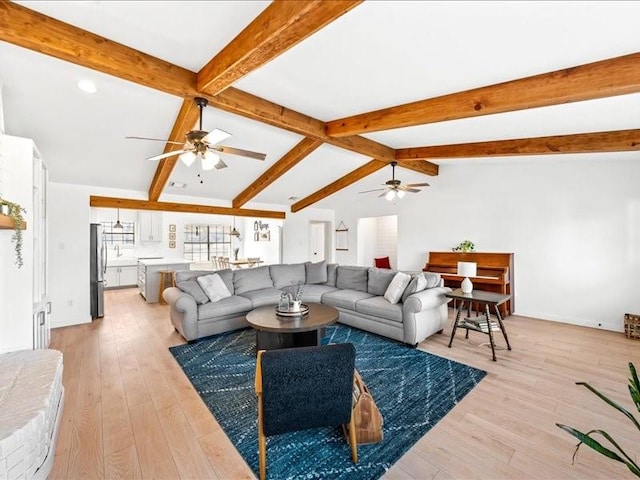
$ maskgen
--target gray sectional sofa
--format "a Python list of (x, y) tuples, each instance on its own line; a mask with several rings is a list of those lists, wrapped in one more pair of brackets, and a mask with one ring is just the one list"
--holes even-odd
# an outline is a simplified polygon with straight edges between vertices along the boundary
[[(176, 271), (176, 286), (164, 290), (163, 296), (170, 307), (170, 319), (177, 331), (189, 342), (203, 337), (236, 329), (247, 327), (246, 314), (255, 308), (266, 305), (276, 305), (284, 288), (301, 281), (305, 284), (302, 301), (328, 304), (339, 310), (339, 322), (412, 345), (416, 345), (429, 336), (442, 330), (448, 318), (447, 305), (449, 300), (443, 294), (452, 290), (443, 286), (439, 274), (424, 272), (413, 272), (411, 282), (402, 295), (401, 302), (392, 303), (384, 296), (397, 271), (377, 268), (306, 262), (308, 263), (273, 265), (247, 269), (211, 271)], [(197, 277), (218, 273), (231, 295), (212, 303), (200, 287)]]

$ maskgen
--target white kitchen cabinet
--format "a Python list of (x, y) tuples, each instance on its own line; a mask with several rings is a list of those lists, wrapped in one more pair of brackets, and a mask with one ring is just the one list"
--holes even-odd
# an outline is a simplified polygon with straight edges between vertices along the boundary
[(137, 267), (135, 266), (108, 266), (104, 278), (106, 283), (105, 288), (109, 289), (114, 288), (127, 287), (136, 286), (138, 277)]
[(25, 210), (26, 229), (22, 231), (22, 249), (23, 265), (19, 269), (15, 262), (15, 246), (11, 239), (14, 233), (13, 227), (1, 226), (0, 231), (0, 352), (48, 347), (50, 338), (50, 325), (51, 305), (48, 295), (47, 216), (46, 201), (48, 179), (46, 166), (41, 158), (33, 141), (29, 139), (5, 135), (0, 135), (0, 195), (7, 200), (20, 204)]
[(141, 242), (160, 242), (162, 239), (162, 212), (148, 211), (139, 211), (139, 238)]

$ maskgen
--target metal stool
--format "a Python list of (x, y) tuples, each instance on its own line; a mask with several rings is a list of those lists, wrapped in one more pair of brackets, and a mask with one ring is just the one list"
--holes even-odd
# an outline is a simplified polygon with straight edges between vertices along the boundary
[(162, 270), (158, 272), (160, 276), (159, 287), (159, 304), (166, 304), (163, 298), (162, 294), (165, 288), (175, 286), (175, 280), (174, 271), (170, 270)]

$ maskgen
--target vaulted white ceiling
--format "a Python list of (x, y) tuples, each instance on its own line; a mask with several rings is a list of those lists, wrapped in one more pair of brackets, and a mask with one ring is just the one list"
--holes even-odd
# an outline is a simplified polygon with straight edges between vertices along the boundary
[[(637, 21), (640, 16), (640, 2), (532, 2), (366, 1), (269, 63), (236, 82), (235, 87), (316, 118), (327, 121), (380, 108), (561, 69), (640, 51)], [(33, 138), (49, 166), (52, 181), (148, 191), (157, 163), (144, 160), (163, 151), (164, 143), (124, 139), (128, 136), (169, 137), (182, 99), (0, 41), (0, 77), (7, 134)], [(270, 2), (228, 1), (146, 1), (136, 2), (86, 1), (26, 2), (21, 5), (196, 72), (261, 12)], [(391, 130), (363, 135), (393, 148), (639, 128), (640, 93), (597, 100)], [(186, 168), (179, 162), (169, 180), (187, 183), (186, 190), (166, 188), (164, 192), (230, 200), (235, 197), (304, 137), (208, 106), (203, 119), (204, 130), (220, 128), (234, 135), (222, 144), (267, 153), (265, 162), (227, 155), (223, 158), (230, 168), (202, 173), (196, 165)], [(290, 196), (304, 197), (371, 160), (367, 157), (324, 144), (253, 199), (257, 202), (286, 205)], [(390, 178), (390, 169), (385, 168), (315, 205), (329, 208)], [(437, 186), (437, 180), (399, 168), (396, 175), (408, 182), (426, 181)], [(75, 84), (82, 79), (92, 79), (99, 91), (91, 95), (80, 91)], [(608, 153), (600, 156), (631, 156), (627, 153)], [(440, 164), (459, 160), (433, 161)], [(517, 161), (510, 157), (498, 161)]]

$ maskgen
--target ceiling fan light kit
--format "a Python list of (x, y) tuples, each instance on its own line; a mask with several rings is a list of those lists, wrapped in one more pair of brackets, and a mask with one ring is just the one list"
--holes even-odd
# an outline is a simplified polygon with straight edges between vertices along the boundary
[[(184, 164), (189, 167), (198, 160), (200, 161), (202, 170), (208, 171), (209, 170), (226, 168), (227, 164), (222, 160), (218, 152), (228, 154), (242, 156), (259, 160), (265, 160), (266, 154), (231, 147), (221, 146), (217, 144), (231, 137), (231, 134), (220, 129), (214, 129), (210, 132), (204, 131), (202, 126), (203, 110), (207, 105), (209, 101), (205, 98), (197, 97), (194, 100), (199, 109), (199, 129), (186, 132), (186, 140), (182, 149), (164, 153), (148, 158), (148, 160), (159, 160), (177, 155)], [(183, 145), (178, 142), (166, 140), (144, 137), (125, 137), (128, 139), (136, 139), (160, 141), (170, 144), (174, 144)]]
[(430, 185), (427, 183), (419, 183), (402, 185), (400, 180), (395, 179), (395, 168), (398, 163), (394, 161), (390, 163), (392, 167), (392, 178), (384, 183), (384, 188), (362, 191), (358, 193), (382, 192), (378, 197), (385, 197), (385, 200), (392, 201), (396, 198), (401, 199), (405, 196), (406, 192), (417, 193), (422, 190), (414, 187), (425, 187)]

